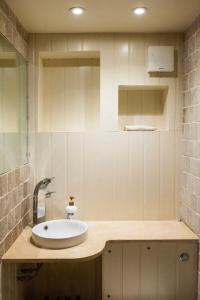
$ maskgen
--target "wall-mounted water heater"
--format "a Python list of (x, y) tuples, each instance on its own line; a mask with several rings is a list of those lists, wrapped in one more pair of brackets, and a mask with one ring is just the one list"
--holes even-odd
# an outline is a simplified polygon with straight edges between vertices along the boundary
[(174, 72), (174, 46), (149, 46), (148, 51), (148, 72)]

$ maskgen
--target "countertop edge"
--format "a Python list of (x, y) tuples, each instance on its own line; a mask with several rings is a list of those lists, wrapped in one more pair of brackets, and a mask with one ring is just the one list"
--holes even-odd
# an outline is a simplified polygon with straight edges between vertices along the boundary
[[(109, 242), (134, 242), (132, 241), (141, 242), (179, 242), (191, 242), (198, 243), (199, 239), (197, 235), (186, 225), (182, 222), (176, 221), (113, 221), (99, 221), (95, 222), (89, 222), (92, 233), (86, 242), (78, 246), (60, 250), (54, 250), (38, 248), (30, 243), (31, 227), (26, 227), (14, 243), (1, 259), (1, 263), (17, 263), (56, 262), (82, 262), (94, 259), (100, 256)], [(177, 226), (178, 233), (176, 238), (172, 235), (168, 237), (166, 232), (162, 238), (158, 233), (157, 238), (156, 238), (150, 234), (148, 238), (144, 238), (134, 237), (134, 233), (131, 232), (129, 238), (126, 231), (129, 226), (135, 224), (144, 225), (147, 223), (152, 224), (160, 230), (160, 226), (166, 225), (173, 226)], [(124, 231), (125, 237), (122, 238), (123, 232), (118, 233), (115, 226), (124, 226)], [(24, 251), (29, 251), (29, 255), (23, 258), (19, 248), (22, 247)], [(108, 230), (107, 226), (110, 226), (109, 234), (116, 234), (116, 238), (113, 236), (109, 238), (106, 234)], [(100, 232), (99, 236), (94, 233), (96, 229), (101, 231)], [(31, 258), (30, 251), (34, 251)], [(181, 236), (181, 229), (183, 232), (183, 236)], [(133, 238), (131, 238), (131, 234), (132, 234)], [(94, 241), (96, 239), (96, 244)]]

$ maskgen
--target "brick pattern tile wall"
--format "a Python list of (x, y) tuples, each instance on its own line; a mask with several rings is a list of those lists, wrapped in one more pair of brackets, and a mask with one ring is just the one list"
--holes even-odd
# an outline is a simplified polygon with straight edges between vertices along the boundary
[[(183, 86), (184, 92), (183, 115), (183, 153), (181, 199), (181, 219), (196, 233), (200, 236), (200, 15), (186, 31), (185, 36), (184, 63), (184, 82)], [(199, 280), (198, 299), (200, 299), (200, 280)], [(200, 279), (200, 269), (199, 271), (199, 277)]]
[[(30, 192), (30, 165), (25, 165), (2, 175), (0, 175), (0, 258), (5, 253), (22, 231), (24, 227), (28, 224), (32, 217), (31, 208), (32, 210), (32, 198)], [(5, 0), (0, 0), (0, 32), (18, 51), (25, 59), (29, 60), (29, 34), (21, 24), (8, 5)], [(0, 299), (2, 298), (1, 291), (1, 263), (0, 266)]]
[(28, 59), (28, 45), (29, 35), (28, 33), (20, 23), (17, 18), (4, 0), (0, 0), (0, 33), (6, 37), (10, 42), (21, 54), (26, 59)]
[[(27, 164), (0, 176), (0, 258), (15, 240), (29, 220), (31, 204), (32, 200), (30, 194), (30, 165)], [(28, 59), (28, 55), (29, 49), (28, 44), (29, 38), (29, 34), (21, 24), (6, 2), (5, 0), (0, 0), (0, 32), (21, 54), (26, 59)]]
[(32, 214), (32, 201), (30, 185), (30, 165), (28, 164), (7, 173), (0, 175), (0, 257), (5, 253), (25, 227), (31, 220)]

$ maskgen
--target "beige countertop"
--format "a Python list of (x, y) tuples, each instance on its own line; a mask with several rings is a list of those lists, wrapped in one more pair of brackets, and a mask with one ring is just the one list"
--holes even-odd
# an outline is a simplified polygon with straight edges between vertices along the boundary
[(108, 241), (198, 241), (198, 238), (184, 223), (176, 221), (105, 221), (101, 222), (88, 222), (89, 227), (87, 240), (83, 243), (75, 247), (59, 250), (52, 250), (39, 248), (31, 243), (31, 227), (26, 227), (21, 234), (10, 248), (4, 255), (2, 259), (3, 262), (30, 262), (43, 261), (47, 262), (60, 261), (75, 261), (73, 260), (82, 261), (91, 259), (100, 255), (104, 249), (105, 246)]

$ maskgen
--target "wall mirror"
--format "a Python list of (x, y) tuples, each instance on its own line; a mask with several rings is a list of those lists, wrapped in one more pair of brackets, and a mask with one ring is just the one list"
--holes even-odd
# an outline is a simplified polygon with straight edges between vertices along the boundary
[(27, 125), (27, 62), (17, 51), (4, 37), (0, 35), (0, 174), (6, 172), (24, 164), (27, 163), (28, 130)]

